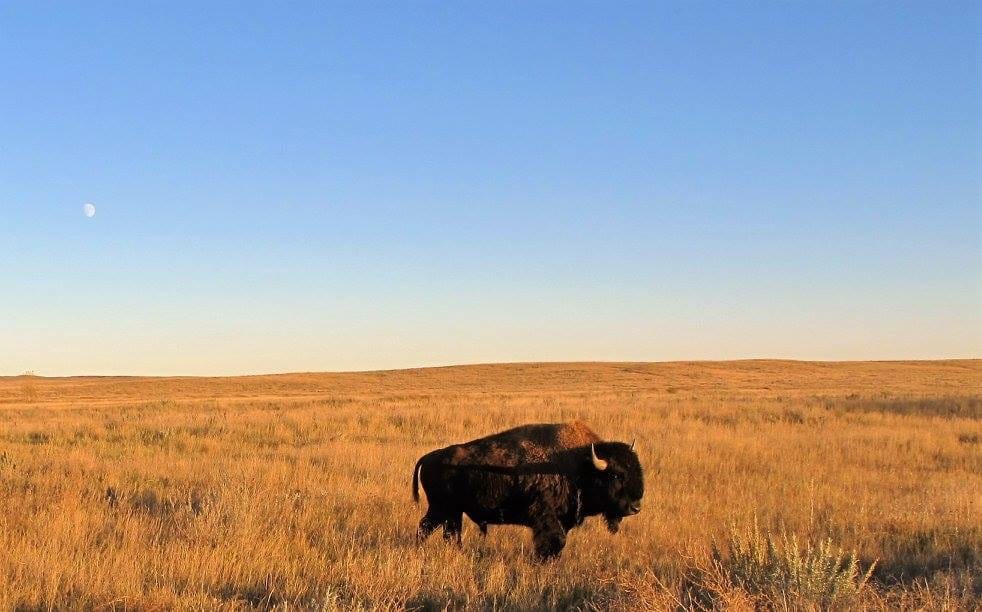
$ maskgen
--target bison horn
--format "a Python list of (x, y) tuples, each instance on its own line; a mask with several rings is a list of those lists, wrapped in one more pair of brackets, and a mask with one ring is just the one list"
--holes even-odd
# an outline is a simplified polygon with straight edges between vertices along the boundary
[(634, 439), (633, 439), (631, 444), (630, 446), (630, 450), (633, 451), (634, 451), (636, 442), (636, 438)]
[(608, 465), (607, 461), (599, 458), (596, 454), (595, 449), (593, 444), (591, 444), (591, 456), (592, 462), (595, 468), (599, 471), (603, 471), (607, 469)]

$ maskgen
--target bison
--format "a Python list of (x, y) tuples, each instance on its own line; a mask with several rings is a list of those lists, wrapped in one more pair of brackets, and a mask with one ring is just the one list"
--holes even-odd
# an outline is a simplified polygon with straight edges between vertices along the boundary
[(522, 426), (479, 439), (433, 451), (420, 458), (415, 465), (412, 482), (413, 499), (418, 503), (421, 483), (428, 501), (428, 509), (418, 525), (417, 540), (423, 541), (440, 526), (446, 539), (460, 542), (464, 513), (485, 531), (488, 524), (522, 525), (532, 529), (535, 552), (542, 559), (558, 556), (565, 545), (566, 534), (589, 516), (602, 515), (611, 533), (617, 533), (621, 519), (639, 512), (644, 489), (642, 468), (632, 444), (603, 441), (582, 422), (564, 424), (539, 424)]

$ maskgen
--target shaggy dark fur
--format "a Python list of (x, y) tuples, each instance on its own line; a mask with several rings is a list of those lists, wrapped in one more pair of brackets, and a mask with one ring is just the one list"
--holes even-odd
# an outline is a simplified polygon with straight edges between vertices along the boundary
[[(417, 538), (421, 541), (442, 526), (445, 539), (460, 541), (464, 514), (480, 526), (483, 533), (490, 524), (524, 525), (532, 529), (535, 551), (542, 559), (558, 555), (564, 547), (567, 532), (582, 523), (586, 516), (603, 515), (611, 532), (616, 532), (622, 517), (638, 513), (643, 495), (643, 473), (637, 456), (626, 443), (603, 442), (582, 423), (524, 426), (466, 443), (432, 451), (418, 460), (413, 473), (413, 497), (418, 503), (421, 483), (430, 505), (419, 525)], [(599, 459), (607, 461), (607, 469), (598, 471), (591, 458), (591, 443)]]

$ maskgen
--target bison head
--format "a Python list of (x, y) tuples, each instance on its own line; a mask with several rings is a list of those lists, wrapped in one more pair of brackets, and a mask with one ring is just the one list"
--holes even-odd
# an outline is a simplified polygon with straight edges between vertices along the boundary
[(601, 442), (589, 447), (581, 473), (584, 509), (587, 514), (603, 514), (610, 532), (617, 532), (621, 518), (639, 513), (644, 490), (643, 471), (633, 446), (618, 442)]

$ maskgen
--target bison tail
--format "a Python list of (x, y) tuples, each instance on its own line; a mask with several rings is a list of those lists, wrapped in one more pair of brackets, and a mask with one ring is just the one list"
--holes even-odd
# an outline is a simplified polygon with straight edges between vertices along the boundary
[(419, 475), (422, 463), (425, 455), (419, 459), (414, 466), (412, 482), (412, 494), (414, 502), (417, 504), (419, 503)]

